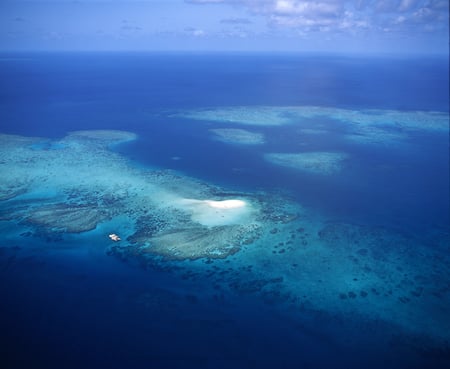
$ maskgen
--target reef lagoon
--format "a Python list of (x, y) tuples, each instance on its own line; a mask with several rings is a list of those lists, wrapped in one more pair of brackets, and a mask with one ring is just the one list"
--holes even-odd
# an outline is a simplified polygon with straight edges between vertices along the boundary
[(2, 85), (0, 99), (0, 245), (2, 368), (419, 368), (447, 368), (450, 364), (450, 292), (448, 59), (428, 58), (417, 59), (282, 55), (214, 55), (69, 53), (3, 55), (0, 59)]

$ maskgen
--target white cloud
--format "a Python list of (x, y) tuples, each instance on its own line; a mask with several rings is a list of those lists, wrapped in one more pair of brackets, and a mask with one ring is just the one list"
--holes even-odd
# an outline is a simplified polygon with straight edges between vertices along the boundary
[(274, 12), (281, 15), (301, 15), (306, 16), (329, 15), (336, 15), (339, 11), (341, 7), (339, 3), (327, 1), (309, 1), (287, 0), (276, 0), (274, 7)]
[(444, 7), (443, 1), (423, 1), (421, 2), (415, 1), (408, 3), (409, 6), (408, 11), (404, 11), (400, 12), (400, 15), (395, 14), (390, 21), (391, 31), (395, 31), (396, 30), (400, 32), (406, 30), (413, 32), (419, 33), (424, 31), (429, 32), (440, 32), (443, 30), (448, 30), (448, 0), (447, 1)]
[(393, 20), (394, 25), (395, 24), (400, 24), (404, 23), (407, 19), (405, 16), (402, 15), (397, 17)]
[[(264, 16), (267, 20), (269, 26), (290, 28), (305, 32), (316, 32), (327, 33), (348, 31), (353, 34), (359, 30), (383, 31), (389, 29), (389, 32), (403, 34), (406, 27), (411, 34), (419, 36), (422, 31), (426, 29), (436, 31), (448, 30), (448, 14), (449, 0), (312, 0), (188, 0), (198, 3), (226, 3), (243, 8), (255, 15)], [(420, 25), (414, 30), (412, 24)]]
[[(330, 0), (314, 1), (310, 0), (306, 1), (292, 0), (278, 0), (274, 1), (266, 1), (264, 6), (258, 10), (268, 17), (269, 23), (273, 26), (295, 28), (302, 31), (302, 35), (312, 32), (322, 33), (347, 32), (352, 34), (371, 28), (370, 18), (355, 8), (347, 7), (344, 1)], [(253, 7), (253, 11), (257, 11), (255, 7)]]
[[(399, 2), (398, 0), (379, 0), (375, 2), (374, 7), (373, 9), (377, 12), (381, 13), (390, 12), (394, 12), (398, 10)], [(369, 7), (370, 9), (370, 4)]]
[(215, 4), (231, 2), (228, 0), (185, 0), (186, 3), (197, 4)]
[(423, 7), (414, 12), (412, 16), (417, 22), (429, 21), (434, 19), (435, 15), (433, 11), (429, 8), (425, 7)]
[(251, 20), (265, 18), (266, 33), (283, 37), (323, 40), (338, 37), (346, 37), (357, 38), (361, 40), (378, 38), (382, 33), (392, 38), (403, 39), (407, 37), (412, 40), (421, 40), (424, 33), (435, 33), (438, 38), (444, 40), (448, 33), (448, 0), (184, 0), (188, 3), (211, 7), (228, 4), (232, 9), (242, 12), (234, 19), (219, 21), (223, 24), (246, 25), (245, 30), (239, 29), (227, 29), (222, 31), (232, 37), (238, 38), (245, 34), (254, 32), (254, 24), (244, 21), (251, 16)]
[(359, 14), (356, 14), (350, 11), (345, 11), (343, 16), (336, 22), (337, 27), (341, 30), (347, 30), (354, 33), (361, 29), (367, 29), (371, 27), (371, 25), (369, 21), (363, 18), (361, 18)]
[(253, 22), (246, 18), (225, 18), (227, 19), (222, 19), (220, 22), (224, 24), (243, 25), (248, 25), (253, 23)]
[(185, 29), (185, 33), (186, 33), (191, 36), (198, 37), (202, 37), (206, 35), (206, 33), (204, 30), (197, 28), (191, 27), (189, 27)]
[(398, 8), (399, 11), (408, 11), (410, 10), (416, 5), (417, 1), (418, 0), (402, 0), (399, 5)]

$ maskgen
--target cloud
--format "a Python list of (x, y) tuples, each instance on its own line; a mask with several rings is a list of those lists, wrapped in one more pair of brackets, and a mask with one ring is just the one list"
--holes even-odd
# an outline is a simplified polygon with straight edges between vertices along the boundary
[(125, 25), (121, 26), (121, 29), (125, 31), (141, 31), (142, 29), (141, 27), (129, 25)]
[(253, 22), (246, 18), (228, 18), (220, 20), (222, 21), (219, 22), (223, 24), (244, 25), (248, 25), (253, 23)]
[(400, 15), (396, 15), (390, 22), (390, 31), (396, 30), (399, 31), (406, 30), (420, 32), (437, 32), (444, 31), (448, 32), (448, 1), (429, 1), (425, 2), (411, 1), (403, 1), (401, 4), (400, 10), (406, 9), (405, 6), (408, 5), (407, 11), (401, 11)]
[[(376, 0), (374, 4), (373, 9), (375, 12), (380, 13), (384, 13), (393, 12), (397, 10), (399, 5), (399, 0)], [(370, 5), (366, 8), (370, 9)]]
[(298, 16), (312, 17), (313, 16), (334, 16), (338, 14), (342, 7), (342, 3), (331, 1), (309, 1), (287, 0), (276, 0), (273, 5), (274, 11), (277, 15)]
[(410, 10), (416, 5), (417, 1), (418, 0), (402, 0), (399, 5), (398, 8), (399, 11), (408, 11)]
[(184, 29), (185, 33), (191, 36), (198, 37), (202, 37), (206, 35), (206, 33), (204, 30), (192, 27), (188, 27)]
[[(240, 8), (254, 16), (261, 16), (266, 18), (267, 25), (273, 29), (293, 29), (304, 35), (317, 32), (330, 34), (346, 32), (353, 34), (370, 30), (374, 32), (386, 32), (403, 34), (407, 31), (419, 38), (420, 33), (426, 31), (445, 32), (448, 28), (448, 12), (449, 4), (448, 0), (184, 0), (188, 3), (214, 6), (212, 4), (228, 4), (235, 9)], [(220, 23), (249, 24), (243, 18), (223, 19)]]
[(122, 20), (122, 24), (120, 28), (122, 31), (127, 32), (139, 32), (143, 30), (142, 27), (135, 25), (134, 22), (126, 20)]
[[(185, 0), (186, 3), (195, 4), (213, 4), (226, 3), (230, 3), (233, 1), (227, 0)], [(240, 1), (236, 1), (236, 3), (240, 3)]]
[(268, 17), (270, 24), (274, 26), (296, 28), (303, 32), (318, 32), (325, 33), (340, 32), (349, 30), (353, 33), (361, 29), (366, 29), (370, 28), (370, 21), (362, 14), (356, 11), (351, 11), (347, 9), (345, 2), (341, 1), (331, 0), (314, 1), (310, 0), (306, 1), (292, 0), (274, 0), (266, 3), (266, 6), (260, 11)]

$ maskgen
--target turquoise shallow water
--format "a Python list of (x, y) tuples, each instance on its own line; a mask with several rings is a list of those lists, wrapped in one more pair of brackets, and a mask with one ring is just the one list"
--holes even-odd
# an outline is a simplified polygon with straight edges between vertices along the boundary
[[(448, 73), (444, 61), (255, 56), (67, 55), (29, 55), (20, 61), (3, 61), (1, 102), (0, 187), (2, 368), (43, 367), (273, 368), (448, 367), (449, 340), (448, 123)], [(224, 209), (225, 199), (245, 202), (243, 207)], [(116, 243), (108, 237), (115, 232), (122, 239)], [(413, 78), (419, 67), (423, 74), (420, 81)]]

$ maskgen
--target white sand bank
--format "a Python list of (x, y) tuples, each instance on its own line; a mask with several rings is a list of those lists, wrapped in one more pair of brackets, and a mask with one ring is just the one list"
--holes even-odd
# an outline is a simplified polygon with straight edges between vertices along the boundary
[(206, 226), (218, 226), (240, 224), (249, 220), (252, 212), (252, 206), (243, 200), (236, 199), (224, 200), (222, 201), (210, 200), (187, 199), (183, 198), (176, 201), (176, 206), (186, 211), (190, 212), (192, 220)]

